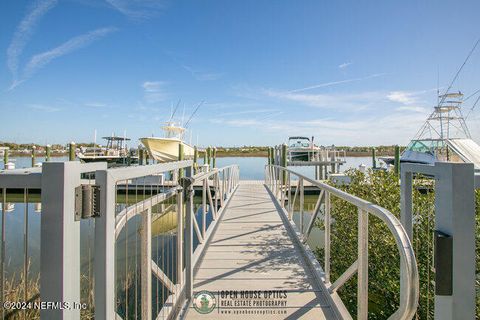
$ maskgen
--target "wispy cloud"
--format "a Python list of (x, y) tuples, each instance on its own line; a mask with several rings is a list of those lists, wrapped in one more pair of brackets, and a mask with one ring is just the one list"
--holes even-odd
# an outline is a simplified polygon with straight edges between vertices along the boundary
[(107, 107), (107, 104), (99, 102), (89, 102), (84, 104), (86, 107), (99, 108), (103, 108)]
[(60, 108), (56, 107), (48, 106), (37, 104), (31, 104), (33, 105), (29, 105), (29, 109), (30, 108), (37, 111), (46, 112), (57, 112), (61, 110)]
[(19, 58), (29, 40), (35, 31), (35, 29), (40, 19), (50, 10), (55, 7), (58, 2), (57, 0), (38, 0), (32, 5), (25, 16), (15, 30), (12, 40), (7, 50), (7, 65), (13, 77), (13, 82), (16, 82), (18, 76), (19, 62)]
[(111, 7), (123, 14), (129, 18), (135, 20), (140, 20), (144, 19), (149, 18), (155, 15), (162, 9), (166, 6), (166, 1), (162, 0), (134, 0), (136, 1), (128, 0), (105, 0)]
[(397, 111), (401, 111), (414, 112), (426, 114), (429, 112), (428, 108), (417, 106), (407, 105), (409, 106), (402, 106), (395, 109)]
[(400, 91), (393, 91), (388, 94), (387, 97), (390, 101), (405, 104), (413, 104), (418, 102), (418, 94), (414, 92)]
[(300, 92), (320, 88), (332, 86), (342, 84), (360, 81), (366, 80), (383, 76), (386, 74), (384, 73), (376, 73), (378, 74), (373, 74), (365, 77), (355, 78), (337, 81), (322, 83), (302, 88), (296, 89), (290, 91), (291, 93)]
[(430, 88), (430, 89), (414, 91), (393, 91), (388, 94), (387, 97), (390, 101), (406, 105), (418, 104), (423, 103), (425, 102), (423, 98), (421, 97), (425, 95), (425, 94), (429, 94), (440, 89), (437, 88)]
[(346, 94), (342, 93), (330, 94), (311, 94), (290, 92), (286, 92), (271, 90), (264, 91), (267, 96), (300, 104), (312, 107), (326, 109), (331, 109), (355, 111), (359, 111), (368, 108), (373, 105), (379, 104), (380, 102), (385, 101), (385, 93), (373, 91), (371, 92), (365, 92)]
[(338, 68), (343, 70), (344, 69), (345, 69), (354, 63), (351, 62), (347, 62), (340, 64), (338, 67)]
[(245, 110), (241, 111), (227, 112), (219, 114), (219, 116), (223, 116), (240, 115), (253, 114), (257, 114), (270, 113), (278, 111), (277, 109), (256, 109), (254, 110)]
[(147, 103), (152, 103), (164, 101), (167, 99), (168, 95), (165, 90), (166, 82), (160, 81), (147, 81), (143, 82), (142, 87), (144, 91), (144, 98)]
[(241, 127), (258, 132), (272, 133), (284, 137), (298, 134), (319, 137), (316, 140), (318, 144), (327, 145), (335, 144), (340, 145), (361, 145), (407, 143), (412, 137), (412, 136), (423, 122), (425, 115), (418, 113), (408, 113), (395, 112), (384, 115), (373, 115), (361, 118), (349, 119), (315, 118), (307, 120), (267, 119), (257, 119), (253, 118), (241, 119), (233, 119), (211, 118), (211, 122), (217, 124), (234, 127)]
[(186, 65), (182, 65), (182, 68), (191, 73), (193, 77), (197, 80), (202, 81), (209, 81), (216, 80), (222, 77), (224, 75), (221, 73), (207, 72), (195, 69)]
[(101, 28), (79, 36), (74, 37), (56, 48), (50, 50), (33, 56), (27, 64), (24, 71), (22, 79), (13, 83), (10, 89), (12, 89), (32, 76), (40, 69), (55, 59), (87, 46), (105, 36), (117, 30), (118, 29), (110, 27), (108, 28)]

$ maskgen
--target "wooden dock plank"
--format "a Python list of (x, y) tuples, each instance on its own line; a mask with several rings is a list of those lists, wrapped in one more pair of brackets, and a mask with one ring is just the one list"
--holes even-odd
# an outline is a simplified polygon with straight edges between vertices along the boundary
[(336, 319), (325, 293), (315, 285), (309, 272), (304, 264), (299, 251), (286, 228), (276, 207), (264, 186), (256, 181), (242, 183), (234, 194), (200, 263), (194, 271), (194, 294), (205, 289), (217, 295), (217, 305), (222, 299), (219, 293), (226, 290), (258, 290), (262, 292), (270, 290), (285, 290), (287, 297), (285, 306), (272, 308), (232, 308), (220, 307), (207, 314), (198, 313), (191, 305), (186, 315), (188, 319)]

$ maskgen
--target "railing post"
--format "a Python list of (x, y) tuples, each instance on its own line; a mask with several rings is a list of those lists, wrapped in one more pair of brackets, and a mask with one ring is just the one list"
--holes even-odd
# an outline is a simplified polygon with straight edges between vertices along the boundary
[(304, 183), (303, 178), (300, 178), (300, 191), (299, 189), (300, 195), (300, 230), (302, 235), (303, 235), (304, 227)]
[(451, 246), (449, 251), (446, 246), (440, 247), (434, 259), (436, 263), (435, 319), (475, 319), (475, 205), (474, 182), (474, 165), (470, 163), (443, 163), (439, 162), (435, 164), (437, 173), (435, 187), (435, 231), (441, 233), (450, 240)]
[(116, 197), (115, 182), (113, 178), (107, 170), (97, 170), (95, 174), (96, 179), (96, 183), (100, 188), (100, 217), (96, 218), (95, 223), (95, 240), (94, 261), (95, 283), (94, 293), (95, 301), (95, 319), (100, 320), (104, 320), (115, 319), (116, 312), (115, 309), (115, 207)]
[(289, 171), (288, 173), (288, 179), (287, 177), (288, 185), (288, 191), (287, 189), (288, 195), (288, 210), (286, 211), (290, 212), (291, 210), (291, 205), (292, 207), (291, 202), (291, 175)]
[(141, 248), (141, 311), (142, 319), (151, 319), (152, 315), (152, 269), (151, 246), (151, 208), (149, 208), (143, 212), (142, 217)]
[[(75, 204), (75, 188), (80, 185), (80, 162), (48, 162), (43, 165), (42, 172), (42, 191), (41, 195), (42, 205), (41, 225), (40, 272), (41, 299), (46, 302), (71, 303), (80, 303), (80, 222), (74, 220)], [(41, 319), (80, 319), (80, 309), (41, 309), (40, 313)]]
[(206, 196), (207, 190), (207, 183), (206, 179), (203, 180), (202, 195), (202, 237), (205, 238), (206, 230), (206, 224), (207, 206), (206, 202), (207, 194)]
[(189, 185), (189, 186), (185, 188), (186, 207), (185, 240), (185, 294), (187, 300), (192, 298), (193, 292), (193, 221), (194, 217), (193, 198), (194, 194), (193, 185)]
[(325, 203), (324, 226), (325, 224), (324, 243), (325, 261), (324, 265), (325, 273), (325, 279), (327, 283), (330, 282), (330, 248), (331, 242), (330, 238), (331, 230), (331, 204), (330, 193), (327, 191), (325, 191)]
[(357, 320), (364, 320), (368, 319), (368, 213), (358, 208), (358, 267), (357, 300)]
[(177, 194), (176, 198), (177, 202), (177, 238), (176, 247), (177, 251), (176, 253), (177, 257), (176, 268), (177, 279), (177, 283), (181, 285), (183, 282), (183, 247), (184, 229), (183, 225), (184, 215), (183, 194), (183, 190), (180, 190)]

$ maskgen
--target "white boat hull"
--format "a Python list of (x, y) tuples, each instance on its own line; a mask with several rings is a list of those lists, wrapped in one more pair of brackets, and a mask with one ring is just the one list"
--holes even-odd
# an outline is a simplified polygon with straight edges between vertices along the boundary
[(189, 159), (193, 158), (194, 148), (191, 146), (178, 139), (172, 138), (166, 138), (148, 137), (146, 138), (140, 138), (140, 140), (146, 148), (151, 156), (158, 162), (165, 162), (178, 161), (179, 149), (179, 145), (183, 144), (185, 159)]

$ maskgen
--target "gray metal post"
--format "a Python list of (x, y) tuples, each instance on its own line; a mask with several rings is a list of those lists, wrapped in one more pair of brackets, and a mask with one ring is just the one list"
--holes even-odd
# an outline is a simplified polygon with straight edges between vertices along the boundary
[(357, 319), (362, 320), (368, 319), (368, 212), (358, 209), (358, 271), (357, 298)]
[(95, 242), (94, 261), (95, 283), (94, 293), (95, 299), (95, 319), (100, 320), (104, 320), (115, 319), (115, 271), (115, 198), (116, 195), (114, 178), (106, 170), (97, 170), (95, 174), (96, 182), (100, 188), (100, 217), (96, 218), (95, 223)]
[(412, 186), (412, 173), (405, 170), (401, 170), (401, 196), (400, 200), (401, 210), (401, 222), (411, 242), (413, 240), (412, 235), (413, 237), (413, 227), (412, 223), (413, 215), (412, 217), (413, 209)]
[[(412, 173), (402, 169), (401, 172), (401, 196), (400, 200), (401, 210), (401, 214), (400, 219), (410, 241), (413, 242), (413, 205), (412, 182)], [(407, 275), (404, 273), (405, 267), (405, 263), (402, 259), (400, 262), (400, 272), (401, 284)], [(401, 296), (403, 296), (403, 290), (405, 290), (405, 286), (401, 286)]]
[(300, 190), (299, 189), (300, 199), (300, 224), (300, 232), (303, 236), (304, 226), (304, 182), (303, 178), (300, 178), (300, 182), (299, 186)]
[[(74, 221), (75, 199), (75, 189), (80, 183), (80, 164), (76, 162), (48, 162), (43, 165), (42, 172), (42, 192), (41, 196), (42, 204), (41, 226), (40, 273), (41, 299), (46, 302), (75, 303), (80, 303), (80, 222)], [(41, 319), (80, 319), (80, 309), (51, 309), (40, 310)]]
[(183, 225), (184, 214), (183, 197), (183, 192), (179, 191), (176, 198), (177, 200), (177, 241), (176, 245), (177, 253), (176, 251), (177, 259), (177, 267), (176, 271), (177, 275), (177, 284), (183, 284), (183, 234), (184, 230)]
[(474, 185), (474, 165), (470, 163), (457, 163), (437, 162), (434, 166), (410, 164), (402, 164), (401, 174), (402, 178), (401, 201), (401, 220), (408, 235), (412, 239), (412, 173), (416, 172), (435, 176), (435, 228), (436, 234), (442, 233), (435, 250), (436, 274), (435, 319), (447, 320), (460, 319), (475, 319), (475, 208)]
[(186, 204), (185, 243), (185, 294), (187, 300), (193, 297), (193, 225), (194, 213), (193, 198), (194, 194), (193, 185), (190, 185), (186, 191)]
[(152, 315), (152, 269), (151, 246), (151, 208), (149, 208), (142, 213), (142, 219), (141, 226), (142, 224), (141, 239), (141, 311), (142, 319), (151, 319)]
[(435, 189), (435, 230), (451, 236), (453, 240), (452, 257), (452, 295), (435, 295), (435, 319), (475, 319), (475, 207), (474, 184), (474, 165), (470, 163), (436, 163), (437, 171)]

